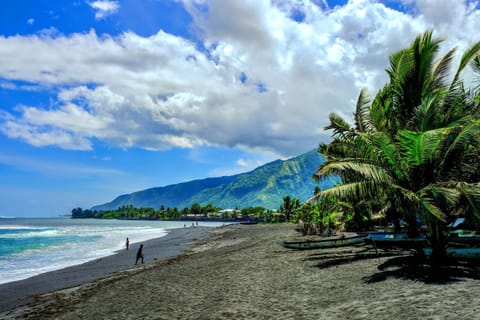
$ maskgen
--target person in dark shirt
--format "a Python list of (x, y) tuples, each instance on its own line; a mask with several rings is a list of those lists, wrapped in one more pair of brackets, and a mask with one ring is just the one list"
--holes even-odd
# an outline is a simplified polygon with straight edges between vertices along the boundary
[(137, 264), (139, 259), (141, 259), (141, 263), (143, 264), (144, 262), (143, 245), (144, 244), (141, 244), (137, 252), (135, 265)]

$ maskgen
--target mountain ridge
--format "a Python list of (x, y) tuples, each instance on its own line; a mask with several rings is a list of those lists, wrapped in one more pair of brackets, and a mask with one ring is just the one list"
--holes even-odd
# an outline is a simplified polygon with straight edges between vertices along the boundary
[(190, 207), (196, 203), (203, 205), (211, 204), (216, 207), (225, 208), (240, 208), (260, 206), (270, 209), (278, 209), (282, 202), (284, 196), (289, 195), (299, 199), (303, 202), (312, 196), (315, 186), (325, 189), (331, 187), (335, 181), (329, 180), (324, 180), (317, 184), (313, 181), (312, 177), (317, 167), (326, 160), (314, 149), (301, 155), (285, 160), (276, 160), (258, 167), (249, 172), (228, 176), (203, 178), (160, 187), (154, 187), (119, 196), (109, 202), (94, 206), (90, 209), (99, 211), (117, 209), (122, 206), (131, 205), (138, 208), (143, 207), (159, 208), (160, 206), (181, 208)]

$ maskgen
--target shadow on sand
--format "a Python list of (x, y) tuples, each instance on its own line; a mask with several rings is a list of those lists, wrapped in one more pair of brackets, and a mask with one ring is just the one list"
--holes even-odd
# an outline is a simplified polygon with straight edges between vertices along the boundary
[(480, 262), (472, 260), (468, 261), (451, 260), (445, 261), (441, 264), (433, 265), (424, 255), (416, 254), (411, 251), (385, 251), (381, 250), (376, 252), (369, 248), (355, 249), (332, 252), (324, 252), (311, 254), (306, 260), (320, 262), (315, 266), (321, 269), (347, 264), (356, 261), (384, 258), (390, 258), (386, 260), (379, 261), (378, 272), (364, 277), (363, 280), (366, 283), (374, 283), (383, 281), (393, 278), (418, 281), (435, 284), (444, 284), (469, 279), (480, 280)]
[(469, 279), (480, 280), (480, 266), (478, 261), (471, 261), (447, 260), (440, 264), (432, 264), (425, 256), (419, 255), (408, 255), (410, 256), (396, 257), (388, 260), (378, 266), (379, 272), (363, 278), (366, 283), (373, 283), (387, 280), (389, 278), (397, 278), (425, 282), (423, 283), (444, 284)]

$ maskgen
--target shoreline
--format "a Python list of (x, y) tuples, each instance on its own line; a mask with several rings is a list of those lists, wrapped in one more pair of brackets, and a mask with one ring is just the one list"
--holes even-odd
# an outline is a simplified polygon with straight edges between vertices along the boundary
[(76, 287), (111, 275), (115, 273), (131, 270), (134, 271), (145, 267), (153, 262), (168, 259), (179, 255), (190, 248), (197, 241), (204, 238), (219, 227), (194, 227), (167, 229), (167, 235), (159, 238), (155, 238), (142, 242), (144, 245), (144, 264), (135, 265), (136, 253), (140, 243), (131, 243), (128, 251), (124, 249), (115, 251), (112, 255), (100, 258), (80, 264), (40, 274), (26, 279), (0, 284), (0, 315), (5, 312), (28, 304), (34, 301), (37, 296), (60, 290)]
[[(400, 263), (410, 256), (405, 253), (375, 253), (374, 247), (359, 246), (306, 250), (293, 250), (282, 247), (279, 242), (298, 237), (293, 224), (259, 224), (255, 225), (230, 225), (214, 229), (203, 237), (193, 238), (182, 253), (138, 268), (128, 269), (110, 275), (66, 290), (55, 291), (36, 297), (34, 301), (10, 312), (0, 314), (2, 319), (164, 319), (202, 319), (206, 320), (247, 319), (282, 319), (287, 320), (310, 319), (348, 319), (352, 320), (377, 319), (479, 319), (480, 310), (476, 293), (480, 287), (480, 280), (470, 273), (480, 274), (480, 266), (465, 273), (456, 272), (447, 280), (432, 283), (417, 277), (406, 278), (405, 267)], [(378, 268), (383, 264), (389, 264), (387, 269)]]

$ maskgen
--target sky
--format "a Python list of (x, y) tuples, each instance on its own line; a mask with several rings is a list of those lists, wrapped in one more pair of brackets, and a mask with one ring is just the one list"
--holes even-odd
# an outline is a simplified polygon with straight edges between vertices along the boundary
[(446, 51), (457, 46), (457, 56), (480, 39), (480, 7), (477, 1), (447, 0), (338, 0), (18, 0), (1, 0), (0, 5), (0, 217), (58, 216), (70, 213), (76, 207), (87, 208), (110, 201), (121, 194), (192, 180), (247, 172), (270, 161), (297, 156), (329, 141), (332, 132), (323, 130), (332, 111), (351, 121), (358, 93), (365, 87), (373, 96), (387, 81), (388, 56), (411, 43), (414, 38), (428, 29), (433, 29), (435, 37), (443, 38), (442, 48)]

